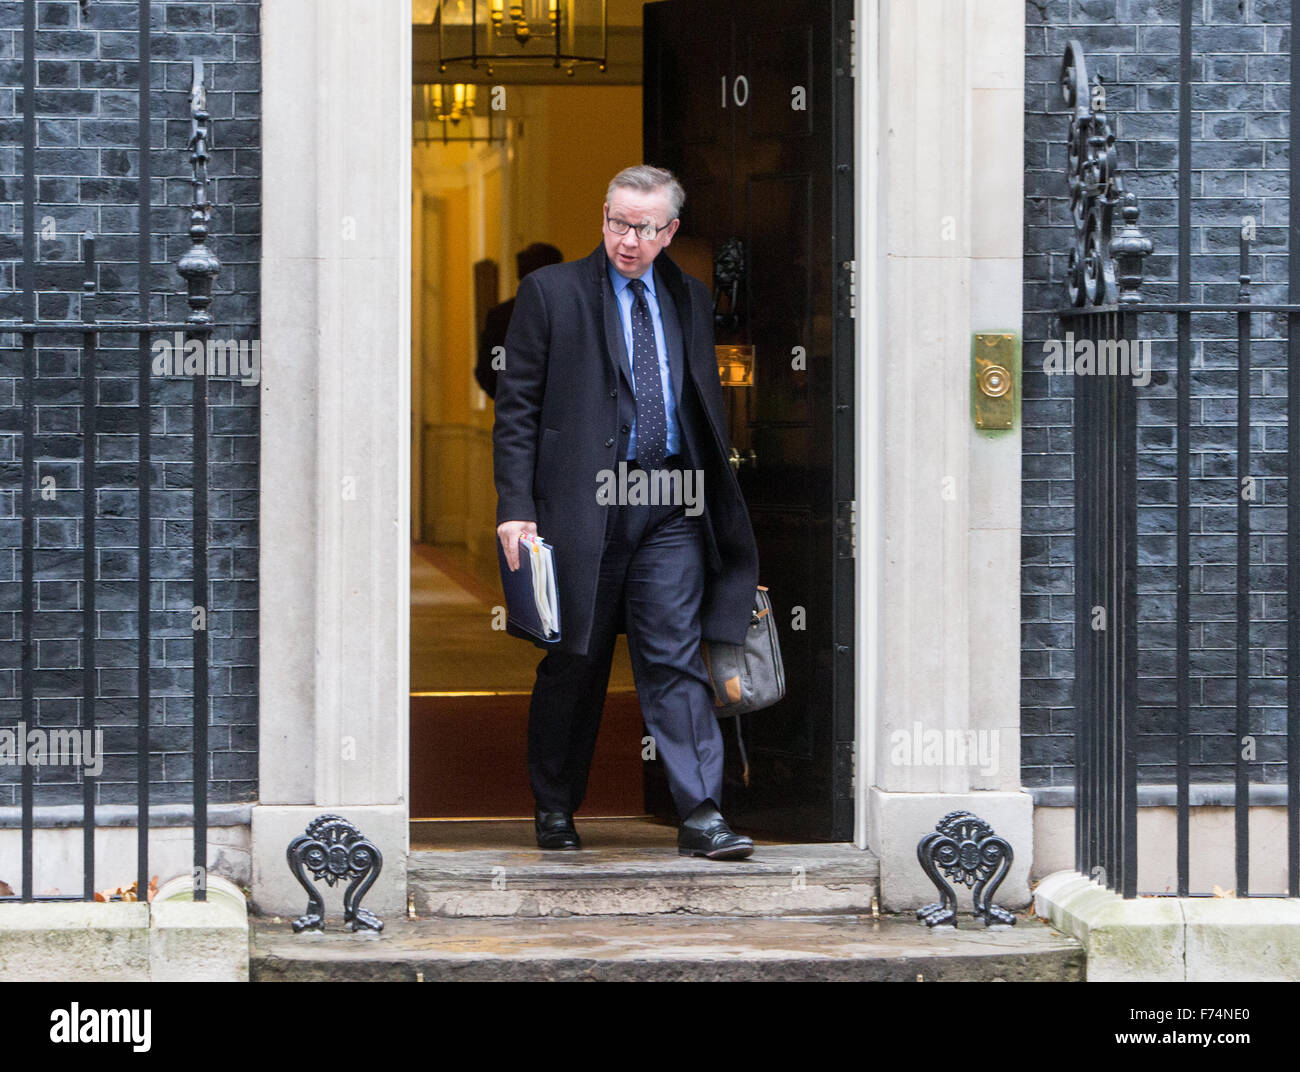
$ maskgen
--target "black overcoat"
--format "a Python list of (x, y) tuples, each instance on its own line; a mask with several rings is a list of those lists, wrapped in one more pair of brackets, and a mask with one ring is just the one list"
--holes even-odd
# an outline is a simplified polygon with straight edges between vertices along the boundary
[[(506, 341), (505, 365), (498, 378), (493, 435), (497, 521), (536, 521), (540, 535), (555, 547), (562, 640), (545, 646), (584, 655), (588, 646), (602, 549), (613, 506), (601, 504), (597, 492), (601, 471), (614, 472), (624, 457), (636, 408), (622, 327), (602, 244), (585, 259), (536, 269), (521, 281)], [(656, 285), (665, 287), (672, 302), (660, 302), (685, 455), (702, 476), (708, 565), (701, 614), (702, 639), (742, 644), (750, 619), (758, 576), (758, 555), (748, 512), (730, 463), (723, 399), (714, 352), (712, 302), (704, 283), (685, 274), (663, 251), (655, 261)], [(527, 636), (509, 625), (512, 635)]]

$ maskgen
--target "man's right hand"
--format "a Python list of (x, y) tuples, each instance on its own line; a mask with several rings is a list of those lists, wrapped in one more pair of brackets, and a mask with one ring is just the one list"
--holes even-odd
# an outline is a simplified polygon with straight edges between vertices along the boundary
[(498, 537), (502, 545), (510, 571), (514, 573), (519, 567), (519, 539), (521, 535), (528, 534), (534, 536), (538, 534), (536, 522), (528, 521), (508, 521), (499, 525), (497, 529)]

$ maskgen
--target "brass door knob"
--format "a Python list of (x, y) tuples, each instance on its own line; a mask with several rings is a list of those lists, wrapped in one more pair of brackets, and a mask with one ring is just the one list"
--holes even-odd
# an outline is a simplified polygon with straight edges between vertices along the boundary
[(734, 470), (738, 472), (741, 467), (747, 464), (752, 467), (756, 467), (757, 463), (757, 456), (754, 449), (750, 448), (743, 454), (733, 446), (730, 450), (729, 455), (729, 463)]

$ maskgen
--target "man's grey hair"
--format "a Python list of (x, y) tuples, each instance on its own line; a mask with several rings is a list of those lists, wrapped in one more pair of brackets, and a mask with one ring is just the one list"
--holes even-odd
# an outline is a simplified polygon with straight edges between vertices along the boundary
[(670, 171), (647, 165), (638, 165), (621, 170), (611, 181), (606, 196), (607, 203), (612, 199), (617, 189), (621, 188), (632, 189), (645, 193), (662, 191), (668, 199), (672, 218), (677, 218), (680, 214), (686, 196), (682, 185)]

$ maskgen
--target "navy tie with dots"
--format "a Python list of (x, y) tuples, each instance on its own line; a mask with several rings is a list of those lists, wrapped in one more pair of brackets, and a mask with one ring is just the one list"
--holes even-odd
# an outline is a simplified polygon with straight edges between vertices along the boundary
[(645, 285), (642, 279), (632, 279), (628, 284), (634, 295), (631, 318), (636, 406), (636, 449), (638, 462), (644, 469), (655, 469), (662, 465), (666, 450), (666, 417), (654, 326), (644, 294)]

